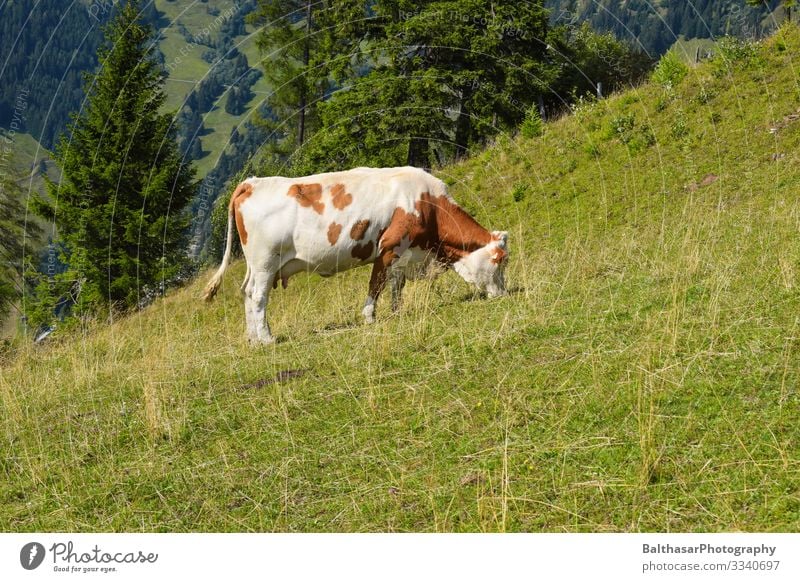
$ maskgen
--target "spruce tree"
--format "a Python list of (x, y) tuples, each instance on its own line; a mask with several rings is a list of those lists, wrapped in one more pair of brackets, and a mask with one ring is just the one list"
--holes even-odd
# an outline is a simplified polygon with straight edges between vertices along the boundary
[(374, 59), (369, 72), (342, 90), (333, 93), (328, 101), (318, 107), (321, 123), (318, 133), (299, 159), (304, 172), (317, 167), (328, 169), (366, 163), (385, 165), (397, 163), (425, 167), (463, 156), (474, 146), (503, 131), (511, 131), (519, 125), (530, 107), (541, 96), (552, 98), (551, 88), (560, 72), (548, 53), (548, 14), (541, 1), (519, 3), (508, 0), (441, 0), (432, 2), (413, 0), (378, 0), (371, 8), (378, 17), (369, 31), (367, 49)]
[(158, 291), (175, 276), (185, 260), (185, 239), (189, 217), (184, 209), (194, 192), (193, 169), (182, 160), (176, 141), (176, 130), (172, 114), (161, 111), (165, 98), (163, 85), (166, 75), (155, 59), (155, 46), (150, 27), (142, 22), (138, 1), (131, 0), (120, 7), (118, 13), (105, 29), (105, 43), (99, 52), (100, 69), (95, 76), (85, 76), (84, 83), (88, 98), (85, 108), (73, 117), (67, 135), (62, 135), (57, 147), (57, 162), (61, 170), (60, 183), (48, 182), (48, 201), (39, 201), (38, 210), (45, 218), (55, 221), (63, 250), (61, 259), (68, 267), (57, 282), (61, 288), (79, 289), (76, 312), (94, 311), (104, 307), (132, 308), (148, 293)]
[(370, 27), (369, 4), (360, 0), (260, 0), (257, 9), (248, 17), (251, 23), (261, 28), (257, 43), (263, 57), (263, 70), (272, 90), (267, 100), (270, 116), (259, 120), (262, 127), (281, 139), (273, 151), (280, 157), (288, 156), (305, 143), (319, 125), (318, 106), (336, 83), (352, 76), (355, 64), (367, 57), (360, 54), (360, 44)]

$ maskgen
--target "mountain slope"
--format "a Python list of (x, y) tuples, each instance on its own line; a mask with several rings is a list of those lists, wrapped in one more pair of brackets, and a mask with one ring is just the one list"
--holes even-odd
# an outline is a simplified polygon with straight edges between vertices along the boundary
[(48, 346), (21, 345), (0, 367), (0, 526), (3, 530), (442, 531), (567, 531), (706, 530), (796, 531), (800, 525), (798, 274), (800, 266), (800, 163), (800, 99), (791, 57), (800, 47), (800, 35), (794, 27), (773, 38), (754, 54), (741, 50), (737, 61), (704, 63), (671, 90), (651, 84), (578, 109), (575, 114), (547, 125), (541, 139), (504, 138), (463, 163), (436, 172), (484, 226), (511, 231), (510, 296), (492, 301), (476, 298), (452, 272), (433, 283), (413, 283), (400, 314), (391, 315), (383, 298), (375, 326), (362, 326), (359, 313), (369, 274), (364, 268), (329, 279), (299, 276), (272, 295), (268, 311), (277, 346), (253, 348), (244, 341), (242, 303), (237, 291), (245, 265), (235, 264), (216, 303), (204, 306), (199, 299), (206, 276), (125, 320), (61, 332)]
[(776, 22), (782, 22), (783, 15), (779, 0), (770, 0), (765, 7), (752, 8), (743, 0), (695, 0), (688, 2), (681, 0), (605, 0), (601, 2), (593, 0), (546, 0), (545, 4), (552, 10), (551, 18), (554, 23), (570, 26), (578, 22), (587, 21), (597, 30), (613, 32), (618, 38), (627, 40), (654, 56), (663, 55), (680, 37), (704, 39), (732, 35), (747, 38), (758, 38), (774, 30)]

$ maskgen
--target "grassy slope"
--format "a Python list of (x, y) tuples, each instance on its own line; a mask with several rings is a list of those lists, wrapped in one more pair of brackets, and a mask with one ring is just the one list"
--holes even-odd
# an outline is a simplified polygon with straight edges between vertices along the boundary
[[(0, 168), (0, 170), (6, 170), (9, 175), (13, 176), (20, 189), (21, 201), (26, 207), (30, 198), (45, 191), (45, 184), (43, 176), (39, 174), (39, 162), (44, 159), (48, 177), (53, 180), (58, 180), (58, 169), (50, 158), (51, 154), (29, 134), (17, 133), (10, 137), (0, 132), (0, 139), (11, 139), (13, 144), (11, 148), (13, 152), (9, 168)], [(0, 339), (11, 338), (17, 331), (20, 313), (14, 307), (5, 318), (0, 318)], [(52, 232), (52, 225), (30, 213), (28, 219), (36, 223), (41, 230), (33, 246), (44, 247), (47, 242), (47, 235)]]
[(18, 133), (11, 138), (13, 142), (13, 149), (12, 172), (17, 178), (17, 182), (27, 197), (29, 191), (35, 193), (45, 191), (44, 180), (39, 173), (39, 162), (44, 159), (48, 175), (52, 179), (57, 179), (59, 171), (51, 159), (51, 153), (38, 143), (35, 138), (28, 134)]
[[(299, 276), (272, 297), (269, 320), (282, 341), (276, 347), (250, 348), (245, 341), (239, 285), (244, 265), (236, 263), (218, 300), (208, 307), (197, 300), (206, 277), (130, 318), (40, 347), (26, 347), (0, 370), (0, 433), (6, 454), (0, 455), (0, 530), (384, 530), (463, 531), (797, 530), (800, 525), (798, 285), (800, 208), (799, 121), (789, 121), (773, 134), (767, 130), (799, 107), (797, 73), (789, 55), (800, 47), (796, 31), (782, 53), (773, 39), (764, 50), (762, 66), (717, 77), (708, 64), (692, 72), (668, 101), (662, 88), (646, 85), (548, 125), (542, 139), (504, 139), (466, 162), (437, 172), (452, 184), (452, 193), (488, 227), (510, 229), (513, 247), (509, 278), (514, 294), (495, 301), (473, 300), (466, 285), (450, 272), (434, 283), (410, 283), (403, 311), (392, 317), (382, 301), (377, 325), (362, 326), (358, 314), (369, 274), (364, 268), (328, 280)], [(629, 149), (609, 131), (613, 119), (630, 114), (654, 130), (656, 145)], [(289, 369), (307, 369), (302, 377), (259, 386), (253, 384)], [(720, 177), (708, 186), (692, 187), (710, 172)], [(527, 186), (527, 196), (515, 203), (510, 192)]]

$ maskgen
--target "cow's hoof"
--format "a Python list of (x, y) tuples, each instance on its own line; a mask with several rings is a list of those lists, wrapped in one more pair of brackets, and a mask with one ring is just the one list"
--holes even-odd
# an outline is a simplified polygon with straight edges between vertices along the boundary
[(375, 322), (374, 314), (375, 314), (375, 306), (371, 304), (366, 306), (362, 311), (366, 323), (371, 324)]
[(269, 345), (275, 343), (275, 338), (271, 336), (264, 338), (250, 338), (250, 344), (255, 346), (262, 345)]

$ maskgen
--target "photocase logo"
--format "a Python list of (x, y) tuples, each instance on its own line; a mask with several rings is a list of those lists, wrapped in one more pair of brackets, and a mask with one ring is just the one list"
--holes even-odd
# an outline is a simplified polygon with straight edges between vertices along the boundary
[(20, 552), (20, 562), (23, 568), (27, 570), (32, 570), (37, 568), (43, 562), (45, 555), (45, 549), (43, 545), (37, 542), (30, 542), (23, 546)]

